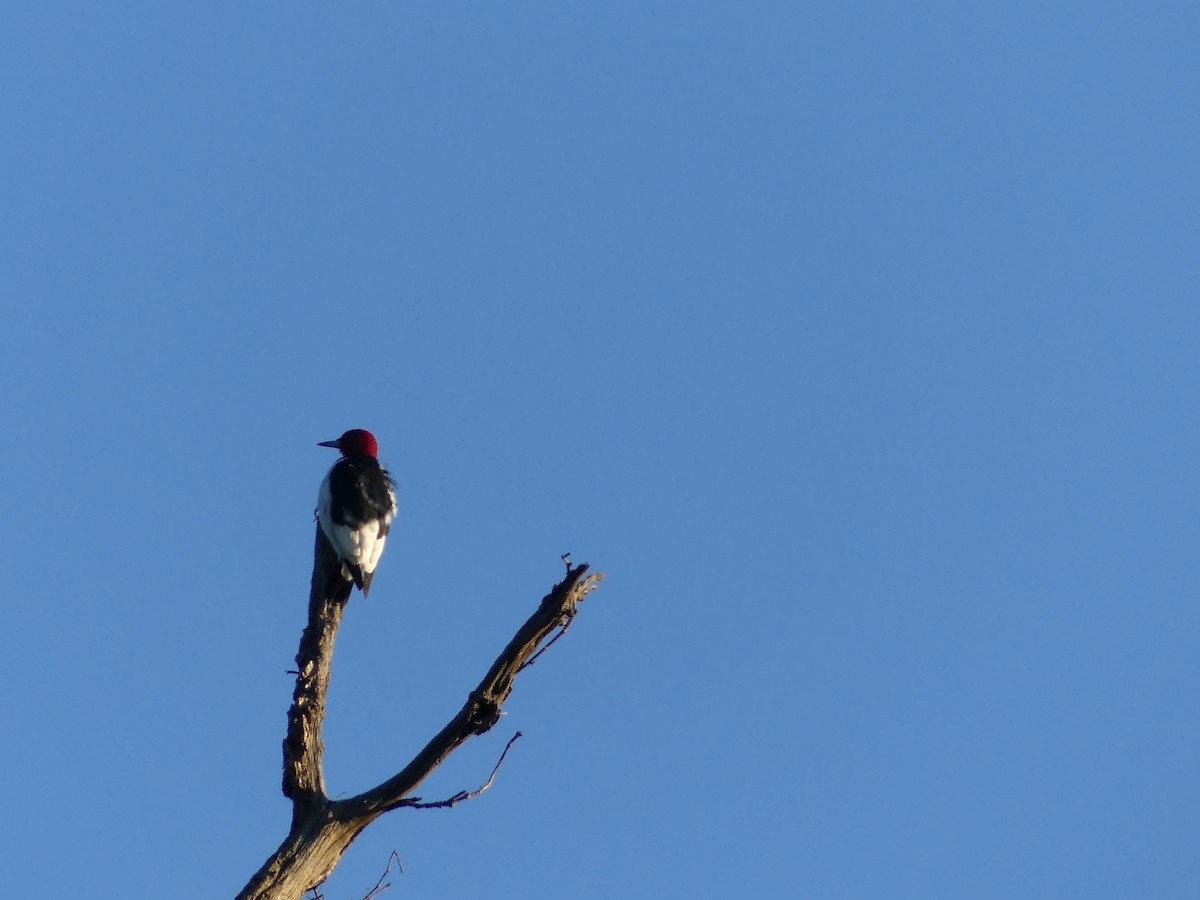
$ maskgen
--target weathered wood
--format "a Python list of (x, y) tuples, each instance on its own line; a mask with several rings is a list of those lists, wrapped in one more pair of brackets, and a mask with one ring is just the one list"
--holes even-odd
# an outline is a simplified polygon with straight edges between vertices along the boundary
[(296, 659), (297, 677), (284, 745), (283, 794), (293, 800), (296, 812), (302, 812), (309, 804), (320, 804), (325, 798), (322, 731), (336, 635), (353, 584), (342, 577), (335, 553), (318, 525), (314, 553), (314, 567), (310, 591), (308, 624), (302, 635)]
[(342, 578), (336, 557), (318, 526), (307, 624), (297, 654), (297, 677), (283, 750), (283, 793), (293, 801), (292, 823), (288, 836), (239, 894), (236, 900), (298, 900), (309, 889), (327, 878), (357, 835), (376, 818), (391, 809), (419, 804), (410, 794), (457, 748), (473, 735), (486, 733), (499, 719), (502, 705), (511, 692), (516, 674), (569, 625), (580, 601), (597, 586), (603, 574), (588, 574), (588, 564), (568, 565), (566, 577), (545, 596), (538, 608), (513, 637), (460, 710), (400, 772), (370, 790), (345, 800), (330, 801), (324, 785), (322, 731), (335, 637), (352, 586)]
[(326, 879), (363, 827), (338, 821), (331, 816), (328, 808), (310, 804), (304, 817), (293, 815), (293, 825), (286, 839), (237, 896), (237, 900), (299, 900), (306, 891)]

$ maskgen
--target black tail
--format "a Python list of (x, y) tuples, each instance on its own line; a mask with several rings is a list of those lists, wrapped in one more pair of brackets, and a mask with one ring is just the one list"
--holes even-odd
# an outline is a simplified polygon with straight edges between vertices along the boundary
[(361, 568), (357, 565), (353, 565), (343, 561), (343, 570), (360, 590), (365, 596), (368, 592), (372, 576), (370, 573), (364, 575)]

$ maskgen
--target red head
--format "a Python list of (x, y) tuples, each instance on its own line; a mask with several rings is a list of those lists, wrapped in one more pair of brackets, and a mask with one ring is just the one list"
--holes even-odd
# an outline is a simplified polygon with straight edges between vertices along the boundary
[(378, 457), (378, 444), (373, 434), (363, 429), (352, 429), (347, 431), (336, 440), (318, 443), (318, 446), (332, 447), (340, 450), (342, 456), (346, 457), (360, 455)]

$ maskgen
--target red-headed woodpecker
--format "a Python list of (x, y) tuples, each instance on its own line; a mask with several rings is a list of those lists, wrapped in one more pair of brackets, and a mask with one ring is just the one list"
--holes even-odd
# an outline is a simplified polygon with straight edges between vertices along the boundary
[(336, 440), (324, 442), (317, 445), (339, 449), (342, 457), (330, 470), (321, 484), (318, 497), (317, 516), (321, 529), (341, 561), (345, 578), (354, 581), (364, 595), (368, 594), (373, 574), (382, 554), (390, 526), (397, 512), (394, 482), (387, 470), (377, 460), (378, 444), (371, 432), (352, 428)]

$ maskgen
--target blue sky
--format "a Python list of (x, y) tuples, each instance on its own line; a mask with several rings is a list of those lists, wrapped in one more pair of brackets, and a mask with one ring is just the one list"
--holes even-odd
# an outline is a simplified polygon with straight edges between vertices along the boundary
[(1200, 887), (1198, 452), (1200, 129), (1194, 115), (1200, 11), (1185, 3), (631, 3), (97, 4), (42, 2), (0, 12), (3, 353), (8, 484), (6, 714), (8, 894), (107, 892), (130, 898), (233, 896), (287, 831), (279, 752), (307, 593), (316, 487), (333, 458), (315, 444), (356, 426), (373, 430), (398, 481), (402, 514), (368, 600), (353, 600), (339, 638), (326, 739), (330, 791), (349, 795), (392, 775), (449, 717), (560, 571), (563, 551), (610, 574), (568, 637), (519, 681), (501, 727), (464, 747), (426, 786), (431, 799), (479, 784), (513, 731), (524, 731), (491, 792), (453, 811), (395, 811), (364, 832), (324, 890), (331, 900), (361, 898), (397, 849), (406, 869), (389, 896), (888, 898), (1193, 898)]

